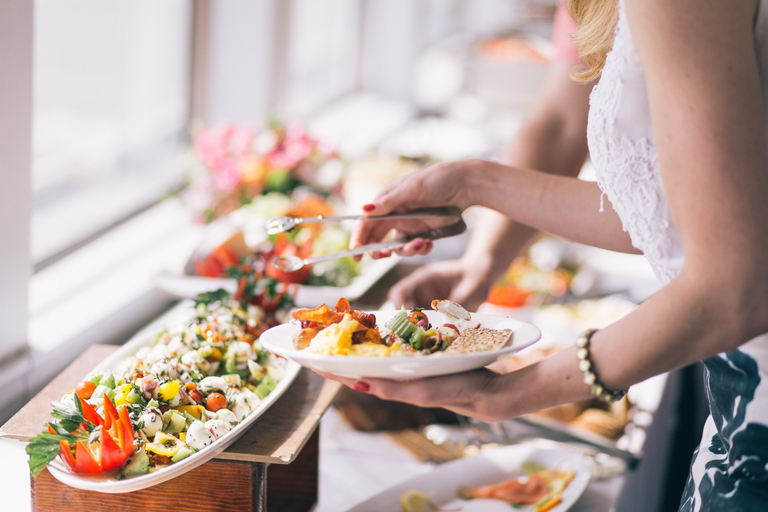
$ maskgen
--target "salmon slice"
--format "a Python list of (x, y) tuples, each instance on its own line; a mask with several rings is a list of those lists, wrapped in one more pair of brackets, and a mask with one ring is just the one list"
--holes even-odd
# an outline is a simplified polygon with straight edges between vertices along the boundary
[(533, 475), (523, 482), (517, 478), (513, 478), (497, 484), (462, 489), (462, 495), (469, 498), (476, 499), (481, 498), (501, 500), (511, 504), (534, 504), (545, 495), (548, 493), (548, 486), (545, 480), (535, 475)]

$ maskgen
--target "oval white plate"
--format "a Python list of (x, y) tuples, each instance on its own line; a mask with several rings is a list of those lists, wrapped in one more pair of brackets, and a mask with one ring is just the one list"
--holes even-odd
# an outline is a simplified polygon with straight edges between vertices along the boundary
[(502, 447), (476, 456), (457, 460), (440, 465), (433, 471), (392, 487), (353, 507), (347, 512), (367, 512), (371, 511), (390, 512), (401, 512), (400, 498), (405, 491), (416, 488), (428, 494), (430, 502), (442, 509), (451, 510), (460, 508), (461, 512), (509, 512), (513, 510), (528, 511), (532, 506), (523, 506), (518, 509), (500, 500), (486, 499), (464, 500), (458, 498), (457, 491), (460, 486), (471, 487), (498, 483), (507, 479), (524, 475), (520, 468), (522, 462), (531, 461), (541, 464), (550, 469), (569, 469), (575, 471), (576, 475), (561, 494), (562, 502), (552, 509), (551, 512), (564, 512), (570, 508), (584, 492), (590, 480), (590, 466), (586, 457), (570, 450), (548, 450), (536, 449), (529, 445), (522, 444)]
[[(58, 457), (48, 465), (48, 469), (55, 478), (65, 484), (75, 488), (106, 493), (120, 493), (136, 491), (162, 483), (195, 468), (218, 455), (238, 439), (288, 389), (301, 370), (301, 366), (289, 360), (285, 368), (285, 376), (278, 383), (273, 391), (259, 403), (258, 408), (230, 431), (203, 449), (177, 463), (144, 475), (118, 480), (115, 474), (99, 475), (80, 475), (69, 471)], [(116, 369), (124, 358), (134, 355), (139, 348), (152, 344), (156, 331), (147, 329), (120, 348), (98, 365), (96, 369)]]
[[(362, 267), (359, 274), (353, 278), (350, 284), (344, 287), (297, 285), (297, 290), (294, 302), (300, 307), (314, 307), (318, 304), (325, 302), (333, 302), (339, 297), (345, 297), (349, 300), (355, 300), (364, 294), (396, 265), (400, 260), (399, 256), (394, 256), (377, 260), (372, 260)], [(199, 293), (207, 292), (222, 288), (233, 293), (237, 287), (235, 280), (227, 278), (209, 278), (178, 274), (165, 270), (154, 277), (154, 284), (160, 289), (174, 296), (184, 298), (195, 298)]]
[[(295, 349), (293, 345), (293, 337), (301, 329), (297, 323), (284, 324), (267, 330), (260, 338), (262, 345), (269, 350), (294, 361), (306, 367), (343, 376), (400, 379), (410, 379), (457, 373), (481, 368), (531, 345), (540, 338), (541, 332), (535, 326), (521, 321), (499, 316), (473, 313), (472, 320), (487, 328), (513, 330), (512, 341), (506, 346), (497, 350), (473, 353), (452, 355), (440, 353), (424, 356), (403, 356), (379, 357), (319, 355)], [(384, 325), (398, 310), (369, 311), (376, 315), (377, 325)], [(424, 311), (433, 325), (440, 325), (443, 321), (442, 315), (434, 311)]]

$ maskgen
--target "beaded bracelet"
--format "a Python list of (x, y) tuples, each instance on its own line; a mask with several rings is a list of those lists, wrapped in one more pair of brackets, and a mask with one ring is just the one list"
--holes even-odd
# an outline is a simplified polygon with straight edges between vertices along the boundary
[(613, 391), (606, 388), (599, 380), (593, 369), (589, 348), (591, 338), (599, 329), (588, 329), (579, 336), (577, 343), (577, 356), (579, 360), (579, 368), (583, 373), (585, 383), (590, 386), (590, 392), (600, 400), (607, 403), (613, 403), (623, 398), (628, 390)]

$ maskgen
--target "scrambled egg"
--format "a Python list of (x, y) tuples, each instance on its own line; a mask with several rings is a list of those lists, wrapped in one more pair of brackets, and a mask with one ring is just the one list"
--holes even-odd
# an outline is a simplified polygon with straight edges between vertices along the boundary
[(305, 349), (307, 352), (326, 355), (348, 355), (352, 346), (352, 335), (359, 324), (356, 320), (352, 319), (351, 314), (345, 314), (340, 323), (330, 325), (319, 332), (311, 341), (308, 347)]
[(351, 315), (345, 314), (340, 323), (330, 325), (319, 332), (310, 342), (309, 346), (305, 349), (307, 352), (325, 355), (342, 355), (376, 357), (387, 357), (393, 352), (401, 350), (397, 343), (389, 347), (385, 345), (368, 342), (352, 345), (352, 336), (359, 324), (356, 320), (352, 319)]
[(352, 345), (349, 351), (348, 355), (353, 356), (382, 357), (388, 357), (394, 352), (400, 351), (400, 347), (397, 343), (391, 346), (387, 346), (382, 344), (377, 344), (369, 342), (364, 343)]

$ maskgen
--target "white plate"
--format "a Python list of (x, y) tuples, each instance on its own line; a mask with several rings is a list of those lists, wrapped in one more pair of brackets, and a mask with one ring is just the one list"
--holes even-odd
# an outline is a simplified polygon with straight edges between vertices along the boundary
[[(539, 329), (530, 324), (505, 317), (473, 313), (472, 322), (478, 322), (483, 327), (498, 329), (513, 329), (512, 341), (501, 349), (482, 352), (452, 355), (440, 353), (424, 356), (403, 356), (379, 357), (319, 355), (295, 349), (293, 345), (293, 337), (301, 329), (297, 323), (284, 324), (267, 330), (260, 338), (262, 345), (269, 350), (309, 368), (349, 377), (366, 377), (400, 379), (410, 379), (457, 373), (476, 369), (490, 364), (497, 360), (512, 354), (535, 343), (541, 336)], [(395, 310), (370, 311), (376, 316), (378, 325), (383, 325), (399, 311)], [(424, 310), (431, 324), (440, 325), (443, 321), (443, 316), (437, 312)]]
[(524, 506), (519, 509), (499, 500), (487, 499), (463, 500), (457, 497), (457, 489), (461, 486), (472, 487), (498, 483), (507, 479), (524, 475), (520, 468), (522, 462), (531, 461), (541, 464), (551, 469), (569, 469), (575, 471), (575, 476), (562, 493), (562, 502), (552, 509), (551, 512), (564, 512), (574, 504), (586, 489), (591, 477), (588, 460), (582, 455), (568, 450), (548, 450), (536, 449), (529, 445), (522, 444), (508, 446), (485, 452), (476, 456), (457, 460), (440, 465), (433, 471), (392, 487), (361, 503), (352, 508), (347, 512), (401, 512), (400, 498), (404, 492), (413, 488), (426, 492), (431, 502), (442, 509), (459, 509), (463, 512), (509, 512), (514, 509), (523, 512), (531, 509), (531, 506)]
[[(299, 285), (295, 299), (295, 303), (300, 307), (315, 307), (325, 302), (334, 302), (339, 297), (345, 297), (351, 301), (358, 299), (395, 266), (401, 260), (397, 255), (392, 257), (369, 261), (362, 267), (359, 275), (355, 277), (349, 285), (344, 287)], [(183, 298), (195, 298), (199, 293), (211, 291), (222, 288), (233, 293), (237, 288), (235, 280), (226, 278), (211, 278), (183, 275), (166, 271), (155, 276), (154, 281), (156, 286), (160, 289), (175, 296)]]
[[(119, 493), (130, 492), (153, 486), (171, 479), (199, 466), (221, 453), (249, 429), (290, 386), (301, 370), (301, 366), (289, 360), (284, 378), (280, 380), (273, 391), (261, 401), (257, 409), (231, 430), (208, 446), (183, 460), (151, 473), (121, 480), (116, 479), (115, 474), (103, 475), (80, 475), (70, 472), (58, 457), (47, 466), (50, 472), (58, 481), (75, 488), (106, 493)], [(156, 331), (145, 330), (128, 342), (99, 364), (94, 370), (115, 369), (127, 357), (134, 355), (139, 348), (152, 344)]]

